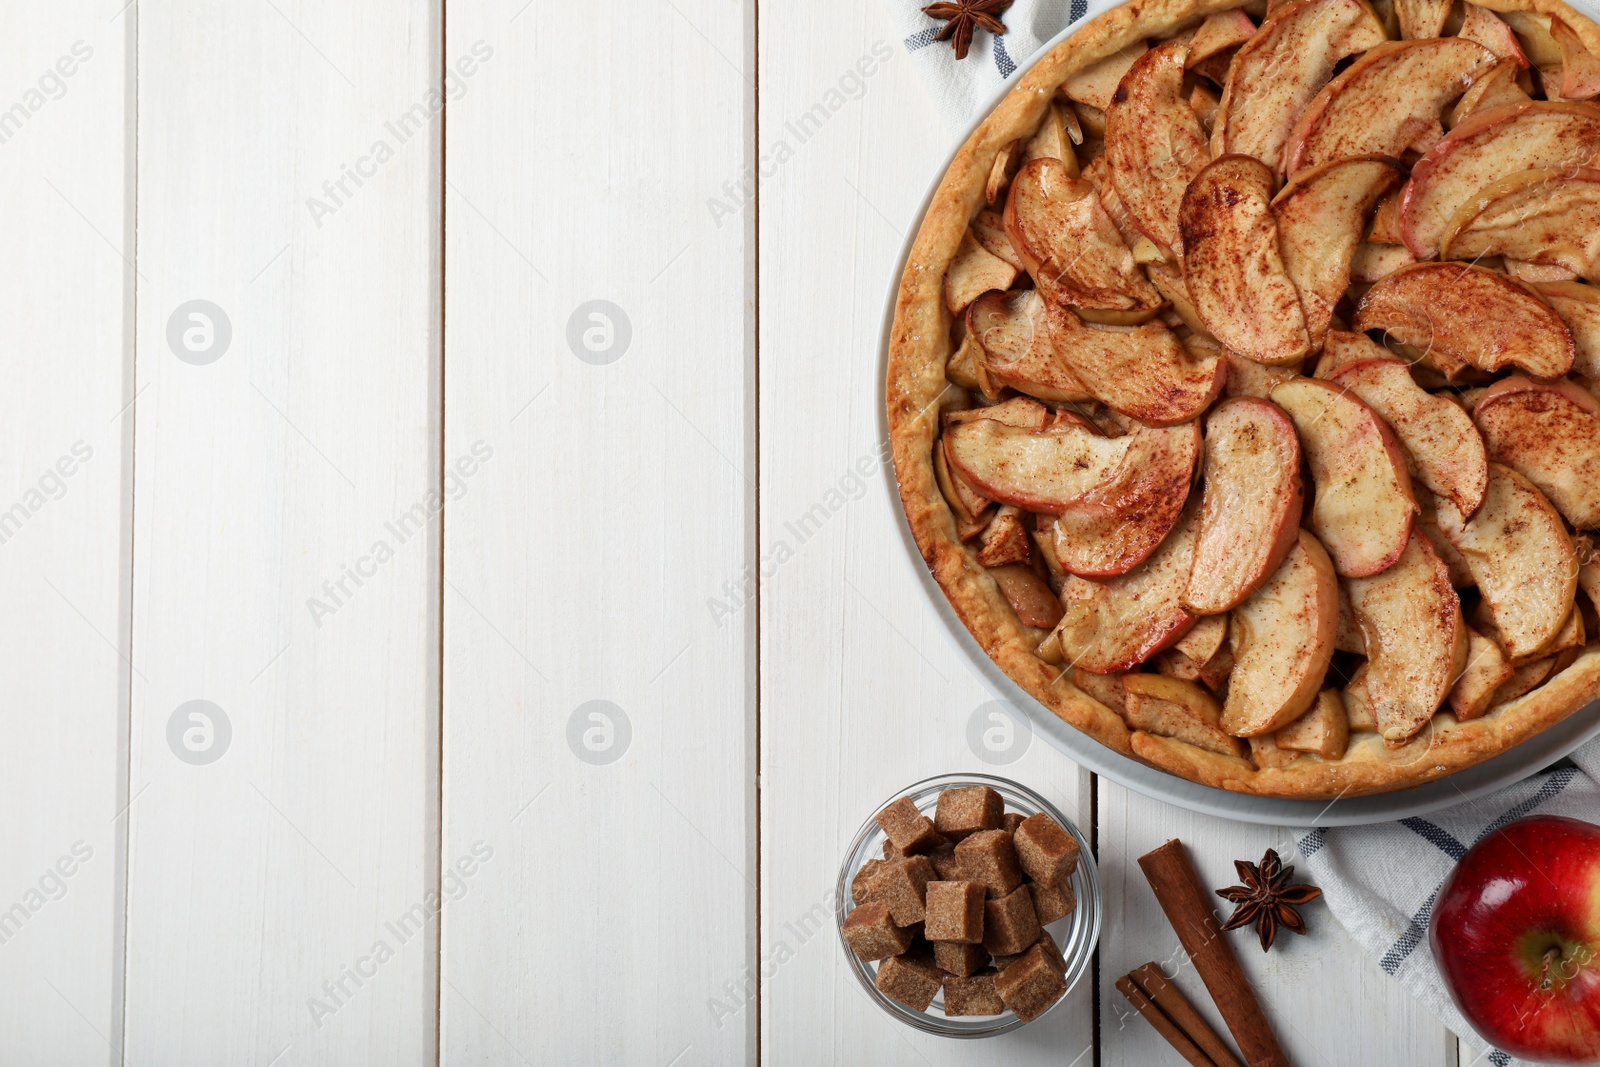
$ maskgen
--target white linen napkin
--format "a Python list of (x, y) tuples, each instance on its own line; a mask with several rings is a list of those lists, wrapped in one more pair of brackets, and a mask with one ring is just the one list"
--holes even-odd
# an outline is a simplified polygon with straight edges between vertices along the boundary
[(1447, 995), (1426, 941), (1432, 904), (1443, 882), (1467, 848), (1494, 829), (1531, 814), (1563, 815), (1591, 822), (1600, 821), (1600, 739), (1583, 745), (1564, 763), (1490, 795), (1433, 814), (1369, 826), (1311, 830), (1297, 840), (1308, 880), (1324, 889), (1324, 901), (1340, 923), (1389, 976), (1397, 980), (1454, 1032), (1487, 1052), (1481, 1061), (1500, 1067), (1525, 1064), (1479, 1040)]

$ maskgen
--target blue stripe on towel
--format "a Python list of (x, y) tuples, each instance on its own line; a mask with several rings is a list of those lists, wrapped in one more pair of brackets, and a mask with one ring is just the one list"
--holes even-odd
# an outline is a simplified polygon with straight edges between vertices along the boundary
[(1380, 961), (1380, 965), (1387, 974), (1393, 977), (1404, 962), (1425, 938), (1433, 904), (1437, 896), (1437, 887), (1425, 903), (1410, 920), (1406, 931), (1384, 955)]
[(1576, 766), (1567, 766), (1552, 772), (1533, 797), (1514, 806), (1488, 825), (1479, 836), (1478, 840), (1509, 823), (1526, 815), (1542, 804), (1557, 796), (1574, 781), (1578, 774)]
[(1017, 69), (1017, 65), (1007, 51), (1002, 37), (997, 36), (993, 38), (994, 44), (994, 56), (997, 68), (1002, 78), (1008, 77)]
[(913, 52), (932, 44), (941, 30), (939, 27), (932, 27), (918, 32), (905, 38), (903, 42), (904, 46), (908, 52)]
[(1405, 826), (1446, 853), (1454, 861), (1459, 862), (1466, 852), (1466, 847), (1452, 835), (1427, 820), (1415, 817), (1400, 820), (1401, 825)]

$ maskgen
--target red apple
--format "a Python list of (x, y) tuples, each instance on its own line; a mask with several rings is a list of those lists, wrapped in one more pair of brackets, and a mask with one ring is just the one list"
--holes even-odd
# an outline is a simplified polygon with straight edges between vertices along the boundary
[(1429, 935), (1434, 958), (1457, 1007), (1485, 1040), (1512, 1055), (1542, 1062), (1591, 1064), (1600, 1061), (1600, 827), (1566, 817), (1532, 816), (1493, 831), (1470, 848), (1442, 886), (1432, 910)]

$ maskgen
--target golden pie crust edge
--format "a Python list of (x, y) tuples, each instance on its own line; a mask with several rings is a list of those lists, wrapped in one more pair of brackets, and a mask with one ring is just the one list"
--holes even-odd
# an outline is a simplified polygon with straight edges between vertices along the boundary
[[(1065, 722), (1117, 752), (1200, 784), (1253, 795), (1290, 798), (1328, 798), (1374, 794), (1420, 785), (1487, 760), (1558, 723), (1600, 695), (1600, 648), (1592, 645), (1564, 670), (1531, 692), (1465, 724), (1444, 711), (1407, 744), (1391, 749), (1376, 734), (1353, 734), (1345, 758), (1332, 762), (1308, 754), (1286, 768), (1259, 769), (1245, 759), (1221, 755), (1175, 740), (1129, 729), (1120, 715), (1078, 689), (1067, 674), (1032, 655), (1045, 632), (1023, 627), (991, 576), (957, 537), (954, 519), (936, 481), (931, 459), (953, 326), (943, 298), (944, 275), (971, 220), (982, 206), (989, 174), (1000, 149), (1035, 130), (1057, 87), (1073, 74), (1141, 39), (1172, 32), (1185, 22), (1240, 6), (1239, 0), (1135, 0), (1101, 14), (1037, 61), (960, 148), (934, 193), (909, 254), (897, 294), (885, 386), (891, 449), (902, 504), (922, 557), (959, 617), (988, 656), (1012, 679)], [(1561, 16), (1593, 54), (1600, 55), (1600, 26), (1562, 0), (1474, 0), (1493, 11), (1533, 11)]]

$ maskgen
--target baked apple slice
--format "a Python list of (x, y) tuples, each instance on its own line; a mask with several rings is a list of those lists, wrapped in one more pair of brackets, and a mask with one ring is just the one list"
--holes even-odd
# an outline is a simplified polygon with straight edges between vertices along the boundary
[(1069, 100), (1089, 106), (1103, 112), (1107, 109), (1120, 82), (1130, 68), (1147, 50), (1145, 42), (1141, 39), (1070, 77), (1061, 87), (1061, 93)]
[(1501, 274), (1477, 265), (1453, 263), (1423, 263), (1395, 272), (1374, 285), (1360, 301), (1354, 328), (1360, 332), (1383, 330), (1406, 350), (1408, 357), (1419, 359), (1453, 381), (1469, 368), (1495, 372), (1512, 365), (1539, 377), (1558, 377), (1570, 371), (1576, 351), (1572, 334), (1558, 314), (1532, 291)]
[(1274, 388), (1272, 399), (1289, 414), (1298, 431), (1309, 462), (1315, 490), (1309, 524), (1328, 551), (1340, 576), (1365, 578), (1393, 566), (1405, 549), (1417, 511), (1403, 449), (1381, 417), (1353, 394), (1319, 379), (1299, 378)]
[(1251, 39), (1239, 47), (1231, 65), (1213, 127), (1212, 154), (1218, 157), (1236, 153), (1254, 157), (1281, 174), (1284, 150), (1295, 122), (1344, 58), (1379, 45), (1387, 39), (1382, 25), (1364, 0), (1300, 0), (1271, 13)]
[(1560, 170), (1535, 169), (1504, 177), (1481, 189), (1460, 209), (1441, 239), (1441, 258), (1475, 260), (1498, 255), (1523, 262), (1564, 268), (1575, 275), (1592, 279), (1600, 275), (1600, 169), (1580, 167)]
[(1314, 377), (1321, 379), (1330, 379), (1337, 370), (1348, 364), (1395, 357), (1389, 350), (1371, 340), (1367, 335), (1340, 331), (1331, 331), (1325, 340), (1324, 347), (1317, 360)]
[(1335, 369), (1326, 380), (1355, 394), (1387, 423), (1405, 449), (1409, 462), (1408, 471), (1432, 492), (1451, 499), (1460, 513), (1470, 516), (1480, 506), (1487, 483), (1487, 459), (1484, 443), (1473, 426), (1473, 417), (1455, 401), (1428, 393), (1417, 385), (1406, 362), (1390, 357), (1347, 363)]
[(1560, 49), (1562, 60), (1560, 87), (1560, 96), (1565, 99), (1577, 100), (1590, 98), (1600, 94), (1600, 59), (1588, 51), (1582, 40), (1568, 24), (1558, 16), (1552, 16), (1550, 26), (1551, 35)]
[[(1295, 363), (1312, 347), (1299, 295), (1280, 254), (1278, 225), (1271, 206), (1276, 180), (1267, 165), (1247, 155), (1226, 155), (1206, 166), (1188, 187), (1180, 207), (1180, 230), (1185, 251), (1184, 278), (1197, 314), (1217, 341), (1245, 356), (1265, 364)], [(1328, 0), (1303, 0), (1307, 3), (1322, 3)]]
[(1007, 385), (1025, 394), (1045, 400), (1072, 402), (1094, 399), (1094, 394), (1059, 354), (1048, 322), (1050, 305), (1034, 289), (1011, 293), (991, 291), (978, 298), (967, 311), (968, 335), (978, 347), (974, 354), (980, 383), (986, 375), (992, 386)]
[(1091, 182), (1071, 176), (1060, 159), (1039, 158), (1025, 165), (1014, 178), (1004, 213), (1005, 230), (1042, 294), (1053, 302), (1085, 309), (1153, 316), (1164, 302), (1142, 273), (1100, 201)]
[(996, 421), (1011, 426), (1029, 430), (1043, 430), (1056, 419), (1056, 415), (1046, 406), (1031, 398), (1025, 397), (1016, 397), (1004, 402), (987, 406), (941, 411), (941, 418), (945, 427), (978, 420)]
[(1469, 2), (1463, 2), (1463, 21), (1456, 35), (1460, 38), (1475, 42), (1490, 50), (1498, 59), (1511, 61), (1520, 69), (1526, 69), (1530, 64), (1515, 34), (1505, 21), (1486, 8)]
[(1209, 147), (1199, 118), (1184, 97), (1186, 42), (1170, 41), (1145, 53), (1133, 64), (1116, 90), (1106, 116), (1105, 152), (1119, 197), (1142, 233), (1166, 252), (1182, 255), (1177, 216), (1186, 188), (1210, 158)]
[(1564, 379), (1540, 382), (1522, 375), (1513, 375), (1490, 386), (1475, 406), (1471, 417), (1480, 430), (1490, 458), (1519, 472), (1535, 485), (1578, 530), (1600, 528), (1600, 403), (1589, 392)]
[(1198, 615), (1219, 616), (1249, 598), (1278, 568), (1296, 541), (1304, 498), (1300, 474), (1301, 453), (1294, 425), (1281, 409), (1267, 400), (1246, 397), (1225, 401), (1206, 417), (1203, 485), (1194, 564), (1184, 596), (1185, 605)]
[(1474, 72), (1497, 58), (1489, 49), (1473, 41), (1454, 37), (1384, 43), (1372, 48), (1323, 88), (1296, 123), (1285, 151), (1286, 168), (1290, 173), (1336, 160), (1362, 156), (1400, 157), (1408, 150), (1426, 152), (1445, 135), (1439, 118), (1445, 106), (1467, 92)]
[(1437, 38), (1441, 35), (1452, 8), (1452, 0), (1392, 0), (1402, 37), (1406, 41)]
[(1232, 9), (1207, 15), (1189, 42), (1184, 62), (1186, 69), (1195, 70), (1249, 41), (1255, 34), (1257, 26), (1243, 10)]
[(1487, 489), (1481, 509), (1467, 521), (1446, 498), (1437, 501), (1438, 528), (1462, 556), (1473, 576), (1506, 653), (1514, 659), (1535, 655), (1551, 643), (1566, 621), (1573, 607), (1578, 568), (1573, 545), (1558, 511), (1531, 482), (1509, 467), (1491, 462)]
[(1415, 164), (1402, 196), (1398, 218), (1406, 244), (1420, 261), (1437, 256), (1441, 238), (1458, 210), (1485, 186), (1509, 174), (1536, 168), (1562, 169), (1587, 165), (1600, 150), (1600, 106), (1570, 101), (1531, 101), (1478, 111), (1457, 126)]
[(1600, 288), (1576, 282), (1557, 282), (1553, 283), (1539, 283), (1535, 287), (1567, 324), (1573, 335), (1575, 344), (1574, 372), (1591, 379), (1600, 379)]
[(1115, 674), (1131, 670), (1180, 639), (1196, 623), (1196, 617), (1181, 606), (1182, 594), (1193, 559), (1193, 522), (1186, 517), (1147, 561), (1127, 574), (1100, 582), (1074, 576), (1067, 578), (1060, 596), (1065, 613), (1055, 632), (1065, 659), (1090, 674)]
[(1414, 265), (1417, 260), (1404, 245), (1377, 244), (1364, 241), (1356, 250), (1352, 258), (1350, 273), (1352, 282), (1371, 285), (1408, 266)]
[(1475, 113), (1500, 106), (1525, 102), (1532, 98), (1521, 87), (1519, 76), (1522, 68), (1514, 58), (1504, 58), (1474, 74), (1473, 83), (1446, 115), (1445, 127), (1452, 130)]
[(1350, 285), (1352, 261), (1374, 207), (1385, 194), (1401, 185), (1402, 177), (1398, 168), (1386, 160), (1373, 158), (1345, 158), (1297, 172), (1273, 200), (1285, 270), (1298, 291), (1313, 348), (1319, 346), (1328, 331), (1335, 307)]
[(1300, 717), (1315, 702), (1333, 653), (1339, 616), (1339, 588), (1332, 562), (1320, 543), (1308, 532), (1296, 530), (1296, 540), (1286, 558), (1265, 584), (1231, 613), (1229, 630), (1234, 662), (1221, 724), (1228, 734), (1247, 737), (1269, 733)]
[(1123, 575), (1148, 558), (1178, 522), (1186, 502), (1201, 447), (1200, 427), (1197, 421), (1185, 425), (1163, 429), (1140, 426), (1124, 437), (1128, 447), (1116, 469), (1085, 495), (1049, 511), (1058, 514), (1054, 524), (1054, 553), (1065, 570), (1087, 578)]
[(963, 238), (946, 274), (945, 285), (946, 303), (952, 314), (960, 315), (982, 294), (991, 290), (1006, 290), (1017, 277), (1017, 270), (1002, 259), (989, 252), (969, 228)]
[(1487, 710), (1497, 689), (1512, 677), (1514, 670), (1504, 653), (1495, 641), (1480, 634), (1469, 627), (1466, 665), (1447, 697), (1448, 707), (1460, 722), (1481, 717)]
[(983, 247), (1015, 268), (1019, 273), (1026, 270), (1025, 264), (1012, 245), (1010, 239), (1005, 230), (1002, 213), (992, 208), (983, 208), (974, 218), (970, 227), (972, 233)]
[(1116, 478), (1137, 434), (1116, 438), (1102, 437), (1081, 420), (1058, 421), (1041, 430), (1018, 426), (983, 417), (948, 424), (943, 435), (950, 467), (985, 497), (1035, 512), (1057, 513)]
[(1172, 738), (1221, 755), (1243, 756), (1244, 744), (1220, 727), (1223, 712), (1215, 697), (1195, 683), (1157, 674), (1129, 674), (1123, 681), (1126, 693), (1125, 718), (1130, 727), (1155, 735)]
[(1219, 394), (1226, 379), (1227, 367), (1219, 358), (1195, 359), (1163, 323), (1151, 322), (1135, 327), (1089, 325), (1070, 309), (1050, 305), (1045, 314), (1054, 350), (1095, 398), (1118, 412), (1151, 426), (1174, 425), (1196, 419)]
[(1468, 638), (1459, 600), (1444, 565), (1425, 538), (1414, 532), (1396, 564), (1383, 573), (1346, 582), (1352, 607), (1364, 636), (1368, 656), (1364, 687), (1382, 738), (1394, 745), (1417, 734), (1443, 704), (1466, 662)]

